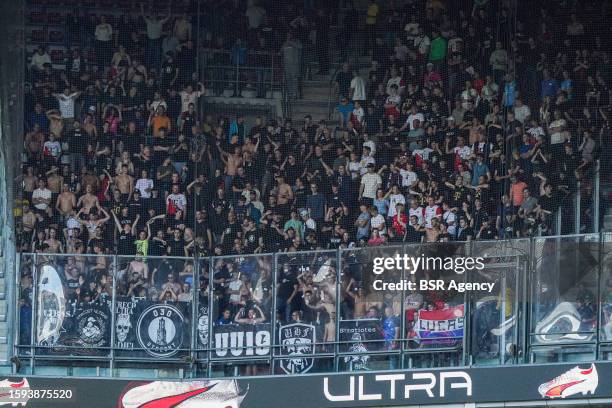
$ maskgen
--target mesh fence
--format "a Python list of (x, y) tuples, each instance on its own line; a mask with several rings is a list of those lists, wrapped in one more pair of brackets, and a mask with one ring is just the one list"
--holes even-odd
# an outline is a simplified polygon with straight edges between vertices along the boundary
[[(185, 336), (175, 357), (186, 358), (186, 349), (197, 350), (197, 358), (260, 356), (274, 373), (303, 371), (305, 364), (269, 350), (295, 334), (293, 311), (297, 307), (317, 319), (312, 331), (318, 362), (312, 370), (355, 369), (365, 363), (350, 351), (366, 343), (351, 335), (378, 329), (360, 321), (374, 305), (377, 318), (401, 329), (406, 340), (420, 331), (408, 306), (445, 304), (461, 315), (469, 308), (490, 311), (500, 302), (486, 298), (411, 299), (404, 296), (360, 293), (370, 277), (362, 274), (375, 254), (411, 249), (460, 256), (472, 240), (476, 249), (507, 260), (494, 241), (516, 239), (515, 248), (525, 248), (520, 238), (535, 238), (540, 287), (533, 287), (538, 301), (530, 313), (543, 320), (562, 305), (579, 281), (590, 291), (601, 276), (575, 276), (558, 282), (554, 279), (572, 262), (590, 262), (589, 243), (543, 237), (598, 232), (605, 224), (611, 192), (610, 89), (612, 78), (610, 50), (612, 6), (606, 1), (431, 0), (243, 1), (175, 0), (167, 3), (120, 0), (27, 0), (22, 13), (25, 54), (13, 58), (25, 85), (13, 93), (23, 120), (10, 120), (21, 162), (9, 167), (20, 173), (15, 206), (18, 251), (42, 255), (58, 254), (113, 260), (120, 281), (112, 302), (127, 302), (123, 311), (98, 310), (129, 325), (129, 310), (156, 308), (156, 302), (188, 298), (196, 287), (200, 296), (180, 309), (163, 311), (183, 317)], [(515, 360), (518, 332), (528, 324), (510, 321), (518, 305), (504, 301), (494, 318), (473, 317), (465, 324), (504, 331), (493, 337), (490, 331), (444, 341), (379, 341), (374, 350), (393, 358), (370, 356), (374, 367), (457, 365), (470, 353), (480, 362)], [(283, 289), (289, 298), (294, 288), (278, 276), (300, 274), (317, 269), (324, 284), (306, 301), (294, 295), (289, 302), (270, 293)], [(233, 317), (243, 306), (239, 319), (260, 320), (256, 329), (242, 332), (245, 348), (231, 346), (232, 334), (222, 324), (226, 308)], [(501, 299), (527, 289), (518, 272), (512, 274), (493, 268), (487, 276), (473, 277), (474, 282), (504, 281)], [(145, 289), (128, 278), (134, 267), (144, 276), (143, 263), (147, 265), (146, 278), (157, 285), (155, 299), (129, 306), (127, 298)], [(236, 268), (257, 287), (257, 302), (248, 305), (224, 281), (236, 281)], [(243, 367), (217, 365), (228, 373), (259, 373), (259, 361)], [(554, 331), (542, 336), (533, 324), (530, 341), (545, 343)], [(81, 292), (102, 283), (85, 273)], [(332, 346), (330, 329), (335, 323), (345, 332)], [(160, 292), (171, 270), (176, 290)], [(596, 338), (597, 324), (573, 333)], [(217, 342), (224, 345), (217, 357), (207, 351)], [(258, 254), (281, 253), (277, 263)], [(595, 321), (608, 319), (606, 308), (594, 316)], [(214, 314), (212, 331), (202, 331)], [(428, 274), (444, 280), (445, 276), (432, 269)], [(214, 255), (219, 264), (200, 262)], [(219, 272), (224, 280), (209, 282)], [(269, 323), (284, 320), (283, 327)]]

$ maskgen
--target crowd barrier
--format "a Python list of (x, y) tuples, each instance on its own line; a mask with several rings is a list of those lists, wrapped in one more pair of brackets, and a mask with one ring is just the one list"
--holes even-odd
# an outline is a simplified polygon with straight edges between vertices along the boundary
[[(109, 366), (111, 377), (117, 369), (180, 368), (178, 376), (236, 376), (463, 366), (520, 364), (530, 362), (562, 362), (612, 358), (612, 234), (604, 233), (501, 241), (480, 241), (406, 245), (325, 251), (246, 255), (203, 258), (187, 258), (62, 254), (21, 254), (17, 280), (14, 342), (16, 357), (29, 362), (34, 373), (38, 365)], [(377, 258), (394, 258), (405, 254), (411, 257), (482, 258), (483, 268), (462, 273), (433, 266), (415, 270), (389, 268), (379, 275), (372, 272)], [(491, 284), (492, 291), (424, 288), (415, 290), (374, 290), (377, 281), (398, 282), (450, 281), (463, 285)]]

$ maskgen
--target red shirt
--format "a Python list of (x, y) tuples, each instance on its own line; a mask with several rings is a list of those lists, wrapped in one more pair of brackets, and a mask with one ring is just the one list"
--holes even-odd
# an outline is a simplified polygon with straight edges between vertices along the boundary
[(398, 236), (403, 236), (406, 232), (406, 227), (400, 224), (400, 221), (405, 224), (407, 224), (408, 218), (406, 214), (404, 213), (397, 213), (393, 218), (393, 222), (392, 226), (397, 237)]

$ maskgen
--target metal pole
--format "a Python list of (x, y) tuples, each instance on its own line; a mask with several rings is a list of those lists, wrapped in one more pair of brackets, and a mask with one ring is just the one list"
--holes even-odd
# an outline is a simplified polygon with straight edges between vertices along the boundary
[[(462, 355), (461, 359), (464, 366), (472, 366), (473, 362), (473, 357), (471, 351), (471, 339), (469, 335), (471, 331), (471, 307), (470, 303), (472, 299), (468, 291), (464, 291), (464, 331), (462, 341)], [(465, 242), (466, 253), (467, 251), (466, 257), (468, 258), (472, 256), (473, 250), (472, 246), (474, 241)], [(466, 271), (462, 277), (465, 284), (469, 281)]]
[[(408, 342), (403, 341), (406, 337), (406, 328), (405, 315), (406, 317), (405, 308), (405, 303), (406, 293), (404, 287), (401, 292), (400, 307), (400, 337), (399, 341), (400, 359), (399, 368), (402, 369), (404, 368), (404, 352)], [(407, 273), (404, 267), (401, 274), (401, 281), (403, 282), (410, 279), (405, 275)], [(406, 248), (407, 244), (402, 244), (402, 250), (403, 254), (407, 254)]]
[(32, 280), (33, 284), (32, 291), (32, 311), (30, 353), (30, 374), (34, 374), (34, 358), (36, 350), (35, 348), (36, 340), (37, 319), (38, 299), (38, 257), (36, 253), (34, 253), (32, 269)]
[(554, 225), (555, 235), (561, 235), (562, 233), (562, 209), (560, 206), (555, 213), (554, 218)]
[(208, 313), (209, 317), (208, 322), (209, 326), (208, 331), (208, 347), (207, 354), (208, 358), (207, 365), (207, 377), (210, 378), (212, 377), (212, 354), (214, 330), (214, 323), (213, 323), (215, 316), (213, 310), (213, 306), (214, 284), (213, 280), (214, 276), (214, 257), (208, 257), (208, 273), (209, 277), (208, 292)]
[(595, 172), (594, 176), (593, 197), (593, 233), (599, 233), (600, 215), (600, 161), (599, 159), (595, 161)]
[[(505, 321), (506, 295), (507, 288), (506, 275), (506, 268), (502, 269), (501, 277), (500, 294), (501, 298), (500, 311), (500, 321), (503, 328)], [(500, 342), (499, 359), (500, 365), (504, 365), (505, 361), (506, 347), (506, 335), (503, 329), (500, 338)]]
[[(275, 360), (274, 357), (276, 353), (276, 347), (275, 347), (277, 339), (276, 340), (277, 326), (278, 322), (277, 321), (277, 280), (278, 262), (278, 258), (279, 254), (275, 253), (273, 257), (272, 284), (272, 292), (273, 296), (272, 303), (271, 320), (270, 318), (271, 326), (271, 338), (272, 349), (270, 355), (271, 373), (274, 374), (274, 364)], [(280, 345), (280, 340), (278, 344)]]
[(574, 220), (575, 234), (580, 234), (581, 220), (581, 182), (578, 180), (576, 184), (576, 192), (574, 198), (574, 209), (575, 211), (574, 216)]
[(600, 332), (602, 323), (602, 314), (603, 310), (601, 310), (604, 300), (604, 294), (602, 291), (603, 283), (602, 285), (602, 280), (604, 276), (602, 272), (603, 254), (604, 249), (603, 240), (604, 235), (600, 233), (599, 238), (598, 263), (597, 272), (597, 306), (598, 304), (597, 310), (596, 333), (595, 337), (596, 341), (595, 354), (595, 360), (598, 360), (600, 356), (600, 344), (601, 340), (611, 340), (609, 339), (602, 339), (602, 336)]
[(113, 377), (114, 375), (114, 368), (115, 346), (115, 325), (116, 297), (116, 290), (117, 265), (117, 255), (114, 255), (113, 258), (112, 270), (111, 268), (113, 279), (112, 289), (111, 310), (111, 324), (110, 347), (110, 360), (109, 364), (110, 376)]
[[(19, 355), (20, 348), (19, 347), (21, 338), (20, 311), (20, 307), (15, 307), (15, 313), (11, 315), (7, 307), (7, 319), (13, 319), (7, 321), (7, 326), (13, 328), (12, 342), (8, 342), (8, 344), (13, 344), (12, 355)], [(16, 254), (15, 261), (15, 267), (13, 297), (14, 301), (11, 304), (18, 304), (21, 297), (20, 289), (21, 263), (21, 258), (22, 254)]]
[(335, 334), (334, 357), (334, 371), (337, 372), (339, 371), (339, 356), (340, 348), (339, 344), (340, 340), (340, 323), (343, 317), (341, 316), (340, 299), (341, 293), (340, 293), (342, 274), (343, 267), (342, 262), (342, 249), (336, 251), (337, 278), (336, 291), (336, 315)]
[(192, 295), (191, 339), (190, 346), (191, 366), (192, 376), (195, 374), (193, 368), (195, 365), (197, 368), (197, 360), (198, 354), (196, 350), (197, 348), (197, 327), (199, 320), (199, 293), (200, 285), (199, 287), (200, 277), (200, 260), (196, 251), (195, 250), (193, 259), (194, 265), (193, 274)]

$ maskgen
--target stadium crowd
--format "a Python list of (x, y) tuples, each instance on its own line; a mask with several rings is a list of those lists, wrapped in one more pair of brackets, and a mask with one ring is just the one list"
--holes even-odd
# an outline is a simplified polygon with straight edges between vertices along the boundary
[[(193, 284), (193, 261), (147, 266), (146, 256), (199, 257), (378, 246), (388, 243), (461, 241), (503, 239), (553, 233), (552, 216), (576, 189), (578, 179), (588, 192), (596, 158), (603, 153), (601, 140), (609, 137), (611, 69), (607, 29), (585, 25), (578, 2), (530, 2), (511, 31), (513, 11), (481, 0), (474, 7), (435, 1), (396, 1), (384, 5), (372, 0), (363, 16), (349, 5), (335, 40), (347, 61), (369, 54), (373, 63), (366, 69), (353, 68), (348, 61), (332, 76), (338, 99), (334, 120), (257, 117), (249, 127), (246, 114), (212, 116), (199, 108), (210, 87), (196, 72), (193, 28), (188, 15), (142, 8), (138, 19), (95, 17), (82, 26), (75, 15), (69, 44), (73, 49), (63, 70), (52, 66), (48, 51), (41, 45), (28, 63), (29, 86), (26, 91), (23, 179), (24, 197), (19, 239), (22, 252), (73, 254), (70, 263), (83, 264), (71, 279), (94, 287), (81, 293), (100, 293), (109, 287), (94, 271), (108, 269), (104, 254), (135, 255), (122, 276), (120, 293), (135, 294), (156, 286), (154, 297), (163, 300), (189, 299)], [(231, 38), (204, 37), (211, 43), (238, 53), (243, 45), (278, 52), (286, 41), (300, 42), (315, 50), (321, 75), (329, 72), (329, 27), (338, 13), (308, 1), (304, 10), (291, 3), (263, 2), (225, 2), (215, 9), (220, 21), (239, 21)], [(219, 261), (213, 279), (222, 292), (222, 309), (234, 313), (248, 304), (269, 315), (270, 264), (254, 267), (251, 275), (230, 262)], [(287, 287), (286, 304), (313, 292), (306, 273)], [(346, 281), (342, 295), (355, 316), (355, 303), (361, 304), (359, 282)], [(314, 312), (307, 306), (280, 311), (287, 320), (297, 310), (302, 318)], [(593, 214), (589, 194), (584, 194), (584, 223)], [(379, 317), (394, 312), (382, 304), (371, 312)], [(95, 60), (84, 60), (84, 49), (95, 51)], [(354, 30), (361, 18), (366, 22), (362, 33)], [(199, 284), (202, 294), (208, 290), (208, 278)], [(91, 262), (82, 260), (85, 253), (95, 255)]]

